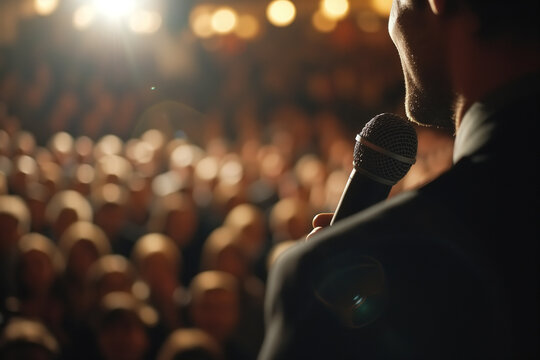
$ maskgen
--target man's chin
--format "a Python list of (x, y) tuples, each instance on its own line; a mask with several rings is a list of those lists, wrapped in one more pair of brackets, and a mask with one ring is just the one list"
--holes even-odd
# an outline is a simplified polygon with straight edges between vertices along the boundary
[(451, 131), (455, 131), (455, 117), (451, 100), (447, 99), (443, 101), (429, 101), (428, 97), (416, 96), (407, 96), (405, 106), (406, 110), (406, 114), (410, 121), (419, 125), (428, 127), (432, 127)]

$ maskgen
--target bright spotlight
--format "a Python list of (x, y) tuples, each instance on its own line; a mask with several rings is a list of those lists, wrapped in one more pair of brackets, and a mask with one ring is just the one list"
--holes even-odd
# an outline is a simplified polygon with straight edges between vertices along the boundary
[(127, 16), (134, 10), (135, 6), (135, 0), (93, 0), (94, 5), (97, 11), (98, 11), (107, 17), (111, 19), (118, 19), (123, 18)]

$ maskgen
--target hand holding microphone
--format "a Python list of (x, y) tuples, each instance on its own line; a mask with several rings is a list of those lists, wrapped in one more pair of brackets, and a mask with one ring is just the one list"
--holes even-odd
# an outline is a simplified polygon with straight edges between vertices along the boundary
[[(370, 120), (356, 137), (354, 153), (353, 169), (334, 213), (323, 213), (316, 216), (313, 221), (314, 230), (306, 237), (307, 240), (323, 228), (357, 213), (370, 206), (387, 198), (391, 189), (408, 171), (415, 160), (417, 148), (417, 139), (416, 132), (411, 123), (394, 114), (383, 113)], [(330, 258), (320, 266), (320, 279), (316, 282), (315, 295), (347, 326), (355, 328), (364, 326), (374, 321), (384, 310), (386, 301), (385, 278), (382, 266), (376, 259), (360, 254), (346, 252)]]
[(391, 189), (408, 171), (415, 160), (418, 145), (416, 132), (410, 122), (394, 114), (384, 113), (376, 116), (368, 122), (357, 136), (353, 157), (353, 169), (334, 213), (320, 213), (313, 220), (313, 231), (305, 238), (308, 239), (321, 229), (358, 212), (380, 201), (386, 199)]
[(338, 204), (330, 225), (341, 219), (345, 218), (387, 198), (391, 189), (408, 171), (415, 160), (417, 149), (417, 139), (416, 132), (410, 122), (396, 115), (388, 113), (384, 113), (376, 116), (368, 122), (357, 136), (354, 151), (353, 169)]

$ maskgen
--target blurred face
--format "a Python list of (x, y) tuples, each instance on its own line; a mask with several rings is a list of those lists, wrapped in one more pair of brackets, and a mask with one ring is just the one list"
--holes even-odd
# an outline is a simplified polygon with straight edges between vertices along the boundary
[(61, 211), (58, 217), (53, 225), (54, 234), (56, 238), (60, 238), (63, 232), (71, 225), (78, 220), (78, 216), (76, 212), (72, 209), (67, 208)]
[(124, 224), (125, 220), (125, 215), (124, 210), (122, 207), (115, 204), (106, 204), (97, 211), (95, 215), (95, 223), (103, 229), (108, 236), (112, 239), (114, 239)]
[(227, 272), (231, 274), (240, 279), (245, 278), (249, 273), (248, 265), (246, 259), (243, 255), (240, 249), (232, 247), (227, 247), (221, 251), (218, 255), (217, 259), (216, 270)]
[(70, 274), (74, 276), (74, 278), (81, 280), (84, 279), (89, 268), (99, 257), (99, 254), (95, 247), (91, 242), (83, 240), (84, 241), (78, 241), (72, 248), (69, 255), (68, 260), (67, 268)]
[(217, 341), (222, 342), (231, 336), (238, 322), (239, 312), (239, 307), (237, 294), (220, 289), (206, 290), (201, 297), (193, 300), (192, 314), (194, 325), (206, 331), (214, 337)]
[(0, 214), (0, 251), (4, 252), (13, 249), (17, 241), (20, 236), (19, 226), (19, 222), (13, 217), (9, 215), (4, 214)]
[(22, 280), (27, 288), (29, 289), (32, 294), (42, 294), (47, 292), (51, 287), (55, 278), (55, 272), (52, 264), (48, 256), (41, 252), (32, 250), (23, 255), (21, 260), (22, 272)]
[(142, 263), (141, 272), (142, 277), (148, 284), (153, 294), (162, 297), (171, 297), (178, 285), (177, 274), (177, 270), (174, 265), (172, 265), (167, 257), (161, 253), (154, 253), (154, 254), (147, 256)]
[(107, 294), (116, 291), (125, 292), (129, 293), (131, 290), (132, 282), (128, 275), (121, 273), (117, 272), (113, 272), (107, 274), (103, 276), (98, 286), (98, 295), (100, 299)]
[(175, 210), (170, 212), (167, 218), (166, 223), (165, 234), (169, 236), (181, 247), (188, 245), (192, 238), (196, 230), (197, 222), (196, 214), (192, 211), (186, 211)]
[(241, 241), (248, 256), (254, 259), (258, 256), (262, 248), (264, 240), (263, 236), (264, 236), (262, 227), (258, 226), (258, 224), (251, 224), (242, 228)]
[(403, 69), (406, 91), (405, 107), (409, 119), (420, 124), (445, 128), (453, 129), (454, 125), (453, 114), (454, 96), (450, 82), (445, 47), (446, 37), (443, 19), (433, 13), (427, 0), (394, 0), (388, 24), (389, 33), (398, 51)]
[(143, 359), (148, 347), (148, 338), (145, 330), (142, 324), (140, 324), (134, 316), (129, 316), (125, 315), (112, 321), (102, 328), (99, 334), (99, 343), (100, 349), (106, 360), (134, 360)]

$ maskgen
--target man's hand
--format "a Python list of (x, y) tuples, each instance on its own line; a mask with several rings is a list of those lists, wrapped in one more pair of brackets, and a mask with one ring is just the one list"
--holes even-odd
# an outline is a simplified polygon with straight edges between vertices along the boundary
[(330, 225), (330, 223), (333, 217), (333, 213), (321, 213), (316, 215), (313, 219), (312, 223), (313, 229), (306, 237), (306, 241), (310, 239), (311, 237), (324, 228)]

